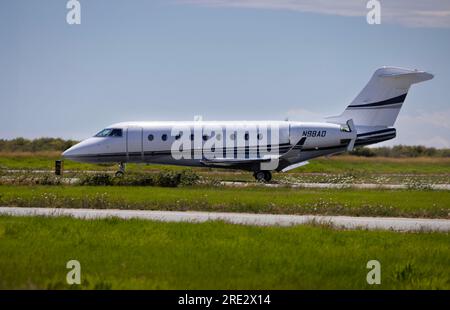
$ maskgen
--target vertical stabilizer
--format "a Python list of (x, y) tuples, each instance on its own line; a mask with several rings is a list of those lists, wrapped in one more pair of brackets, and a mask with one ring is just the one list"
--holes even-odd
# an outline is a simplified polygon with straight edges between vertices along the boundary
[(368, 83), (341, 115), (327, 118), (327, 122), (333, 123), (344, 124), (351, 118), (356, 126), (379, 127), (388, 127), (393, 126), (411, 85), (420, 82), (432, 79), (433, 75), (423, 71), (414, 70), (392, 67), (383, 67), (375, 71), (375, 72)]

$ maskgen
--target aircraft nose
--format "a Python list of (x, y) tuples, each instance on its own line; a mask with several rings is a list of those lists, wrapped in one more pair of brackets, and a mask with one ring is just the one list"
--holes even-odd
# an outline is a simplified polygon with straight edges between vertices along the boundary
[(76, 144), (68, 149), (62, 153), (62, 157), (64, 158), (68, 158), (75, 157), (81, 153), (80, 151), (81, 147), (80, 148), (79, 144)]
[(87, 163), (96, 162), (96, 157), (95, 159), (96, 154), (100, 153), (102, 149), (103, 143), (101, 139), (93, 137), (94, 138), (89, 138), (71, 147), (65, 151), (61, 154), (63, 158), (78, 162)]
[(96, 153), (99, 146), (99, 141), (98, 141), (94, 138), (89, 138), (71, 147), (62, 153), (62, 157), (64, 158), (71, 159), (77, 159)]

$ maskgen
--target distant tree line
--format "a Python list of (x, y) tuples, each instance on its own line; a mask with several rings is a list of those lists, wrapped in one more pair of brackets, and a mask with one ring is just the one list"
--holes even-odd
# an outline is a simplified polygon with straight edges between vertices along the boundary
[(0, 152), (27, 152), (50, 151), (63, 151), (67, 149), (78, 142), (74, 140), (66, 140), (59, 138), (40, 138), (31, 140), (19, 137), (11, 140), (0, 139)]
[[(391, 147), (378, 147), (374, 148), (362, 147), (355, 148), (350, 154), (355, 156), (372, 157), (450, 157), (450, 149), (440, 149), (421, 146), (416, 146), (398, 145)], [(64, 151), (79, 141), (73, 140), (66, 140), (59, 138), (40, 138), (31, 140), (23, 138), (16, 138), (12, 140), (0, 139), (0, 152), (27, 152), (50, 151)]]
[(356, 148), (350, 153), (351, 155), (367, 157), (392, 157), (396, 158), (405, 157), (450, 157), (450, 149), (439, 149), (431, 147), (419, 146), (396, 145), (392, 147), (374, 147), (376, 148), (360, 147)]

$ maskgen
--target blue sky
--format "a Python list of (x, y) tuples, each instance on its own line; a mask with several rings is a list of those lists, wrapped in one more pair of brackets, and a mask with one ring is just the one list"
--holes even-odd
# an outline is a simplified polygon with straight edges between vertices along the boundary
[(202, 115), (207, 120), (260, 119), (313, 121), (342, 112), (366, 83), (375, 69), (383, 64), (422, 69), (435, 74), (435, 80), (413, 86), (397, 121), (398, 137), (388, 144), (420, 144), (439, 147), (450, 147), (450, 60), (450, 1), (431, 0), (425, 1), (392, 0), (382, 4), (382, 25), (368, 25), (365, 18), (367, 1), (353, 0), (332, 1), (272, 0), (119, 0), (81, 0), (81, 25), (67, 25), (66, 20), (66, 0), (25, 1), (21, 0), (1, 0), (0, 8), (0, 138), (54, 136), (79, 139), (86, 138), (111, 123), (132, 120), (192, 120), (194, 115)]

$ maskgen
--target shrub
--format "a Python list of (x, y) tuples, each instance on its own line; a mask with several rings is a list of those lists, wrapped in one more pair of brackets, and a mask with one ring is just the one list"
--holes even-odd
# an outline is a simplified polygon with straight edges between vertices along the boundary
[(200, 178), (199, 176), (190, 170), (185, 170), (181, 172), (177, 172), (165, 170), (155, 174), (126, 174), (121, 177), (115, 177), (107, 173), (100, 174), (82, 175), (79, 179), (78, 185), (92, 185), (107, 186), (111, 185), (128, 186), (151, 186), (172, 187), (176, 187), (180, 185), (187, 186), (197, 184)]
[(156, 175), (156, 185), (164, 187), (175, 187), (179, 185), (181, 180), (181, 175), (182, 174), (171, 171), (162, 171)]
[(61, 185), (62, 183), (62, 178), (51, 174), (46, 174), (39, 178), (35, 178), (35, 184), (40, 185)]
[(16, 175), (11, 176), (7, 175), (0, 177), (0, 184), (7, 185), (59, 185), (63, 184), (63, 180), (59, 177), (51, 174), (39, 174), (39, 175), (28, 173)]
[(67, 149), (78, 142), (74, 140), (64, 140), (60, 138), (41, 138), (30, 140), (19, 137), (11, 140), (0, 139), (0, 151), (7, 152), (13, 152), (17, 151), (20, 152), (27, 152), (50, 151), (63, 151)]
[(120, 177), (115, 177), (113, 180), (114, 185), (133, 186), (152, 186), (156, 185), (155, 183), (155, 179), (152, 175), (144, 174), (125, 174), (124, 176)]
[(352, 155), (359, 156), (369, 157), (373, 157), (377, 155), (370, 149), (366, 147), (358, 147), (349, 153)]
[(31, 185), (50, 185), (73, 184), (89, 186), (110, 186), (114, 185), (121, 186), (151, 186), (176, 187), (180, 185), (185, 186), (195, 185), (199, 182), (200, 178), (197, 174), (190, 170), (186, 170), (179, 172), (165, 170), (155, 174), (142, 173), (126, 174), (121, 177), (116, 177), (111, 174), (106, 173), (86, 174), (78, 175), (78, 180), (73, 182), (55, 175), (51, 174), (36, 174), (30, 173), (11, 176), (0, 176), (0, 184)]
[(374, 157), (374, 156), (399, 158), (404, 157), (450, 157), (450, 149), (437, 149), (432, 147), (418, 146), (397, 145), (392, 147), (373, 147), (375, 148), (361, 147), (355, 148), (350, 154), (355, 156)]
[(200, 179), (200, 178), (196, 173), (191, 170), (183, 170), (180, 175), (180, 184), (186, 186), (194, 185), (198, 183)]
[(104, 173), (102, 174), (84, 175), (80, 177), (79, 182), (80, 185), (91, 185), (104, 186), (113, 185), (113, 177), (108, 174)]

